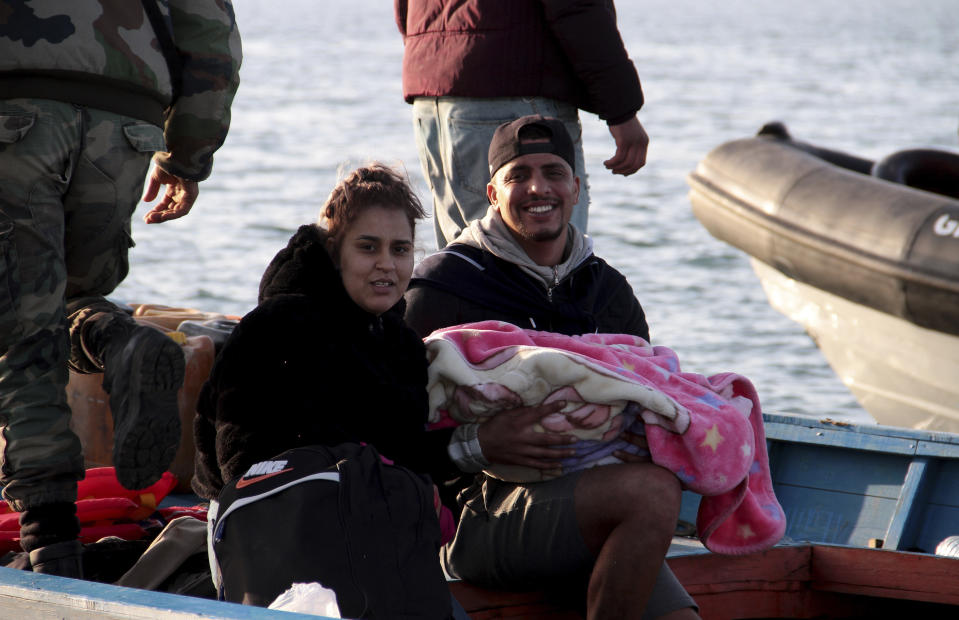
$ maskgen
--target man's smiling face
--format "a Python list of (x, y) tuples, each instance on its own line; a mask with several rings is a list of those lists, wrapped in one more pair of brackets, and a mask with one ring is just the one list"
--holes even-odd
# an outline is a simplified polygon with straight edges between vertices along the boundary
[(515, 158), (499, 169), (487, 189), (489, 199), (522, 247), (533, 259), (546, 246), (556, 244), (565, 245), (565, 232), (579, 195), (579, 180), (564, 159), (552, 153), (530, 153)]

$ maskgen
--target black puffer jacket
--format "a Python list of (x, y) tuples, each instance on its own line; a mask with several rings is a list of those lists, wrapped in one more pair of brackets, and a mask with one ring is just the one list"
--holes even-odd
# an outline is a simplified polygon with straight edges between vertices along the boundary
[(273, 260), (262, 277), (258, 307), (244, 317), (223, 348), (200, 395), (194, 427), (197, 452), (193, 489), (202, 497), (215, 499), (224, 483), (243, 474), (252, 465), (293, 447), (315, 444), (334, 445), (348, 440), (371, 443), (384, 455), (419, 472), (443, 478), (456, 473), (446, 451), (451, 431), (424, 432), (428, 405), (426, 390), (427, 364), (423, 342), (402, 322), (403, 300), (379, 318), (364, 311), (351, 300), (325, 248), (325, 233), (313, 225), (302, 226)]

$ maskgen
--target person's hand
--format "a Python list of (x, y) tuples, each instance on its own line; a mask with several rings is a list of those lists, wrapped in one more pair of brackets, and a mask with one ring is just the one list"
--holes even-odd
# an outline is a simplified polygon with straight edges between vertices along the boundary
[(616, 151), (613, 157), (604, 162), (605, 167), (614, 173), (629, 176), (645, 165), (649, 141), (649, 137), (636, 116), (621, 124), (607, 126), (614, 139), (616, 146)]
[(629, 431), (625, 431), (621, 436), (621, 438), (645, 452), (644, 454), (635, 454), (622, 449), (613, 452), (613, 456), (619, 459), (625, 463), (646, 463), (653, 462), (649, 450), (648, 442), (645, 436), (633, 433)]
[(199, 193), (198, 182), (180, 178), (165, 171), (158, 166), (154, 166), (143, 200), (148, 203), (156, 198), (162, 185), (166, 185), (166, 191), (161, 199), (144, 217), (144, 221), (149, 224), (159, 223), (185, 216), (189, 213)]
[(544, 470), (555, 471), (561, 469), (559, 459), (572, 457), (576, 452), (571, 448), (563, 448), (576, 441), (574, 437), (557, 433), (536, 431), (534, 427), (541, 419), (562, 409), (565, 405), (565, 401), (556, 401), (550, 404), (526, 407), (500, 412), (480, 424), (477, 435), (483, 455), (491, 464), (518, 465)]

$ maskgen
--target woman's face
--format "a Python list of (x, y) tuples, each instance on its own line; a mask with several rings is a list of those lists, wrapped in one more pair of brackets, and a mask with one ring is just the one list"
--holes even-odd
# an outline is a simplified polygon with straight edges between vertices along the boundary
[(413, 271), (413, 232), (403, 209), (372, 206), (363, 210), (353, 223), (344, 230), (339, 253), (339, 262), (343, 284), (351, 299), (364, 310), (378, 316), (396, 304), (406, 291)]

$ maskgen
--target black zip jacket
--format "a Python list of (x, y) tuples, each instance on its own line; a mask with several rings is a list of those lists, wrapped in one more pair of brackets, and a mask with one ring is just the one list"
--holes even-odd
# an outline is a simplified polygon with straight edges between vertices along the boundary
[(425, 259), (415, 269), (406, 298), (406, 323), (423, 338), (436, 329), (485, 320), (501, 320), (521, 327), (572, 335), (588, 333), (627, 333), (649, 340), (649, 331), (644, 312), (624, 276), (593, 254), (555, 285), (549, 288), (513, 264), (476, 247), (455, 243)]

